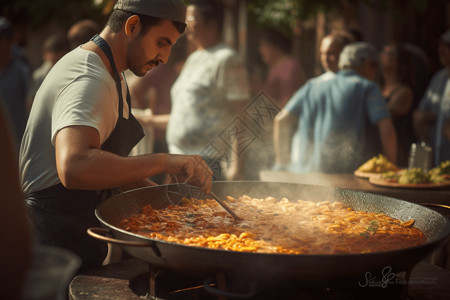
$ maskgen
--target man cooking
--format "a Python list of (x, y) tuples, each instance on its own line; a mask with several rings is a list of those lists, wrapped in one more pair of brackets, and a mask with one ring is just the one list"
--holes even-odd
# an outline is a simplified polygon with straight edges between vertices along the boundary
[(23, 190), (27, 196), (26, 202), (37, 241), (66, 248), (78, 254), (83, 260), (82, 269), (99, 266), (106, 255), (106, 247), (86, 234), (86, 228), (100, 225), (94, 216), (94, 210), (101, 200), (116, 192), (118, 188), (142, 187), (154, 184), (146, 178), (165, 172), (177, 177), (177, 181), (187, 182), (200, 186), (204, 192), (210, 192), (212, 173), (200, 156), (153, 154), (128, 157), (130, 150), (143, 136), (142, 128), (131, 113), (130, 100), (126, 81), (122, 72), (129, 68), (136, 76), (142, 76), (160, 63), (166, 63), (172, 46), (186, 27), (185, 20), (186, 9), (182, 0), (118, 0), (106, 25), (101, 33), (63, 57), (52, 69), (36, 94), (20, 150), (20, 170)]

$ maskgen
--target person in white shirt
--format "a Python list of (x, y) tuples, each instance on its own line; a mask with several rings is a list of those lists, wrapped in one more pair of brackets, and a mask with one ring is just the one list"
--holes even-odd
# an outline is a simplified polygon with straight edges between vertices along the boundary
[(223, 7), (218, 2), (207, 0), (196, 0), (191, 2), (187, 9), (187, 39), (195, 44), (198, 48), (187, 59), (180, 74), (171, 89), (172, 106), (166, 135), (170, 153), (181, 154), (199, 154), (205, 156), (211, 153), (207, 148), (213, 144), (218, 145), (214, 154), (218, 156), (227, 156), (231, 165), (227, 170), (216, 160), (206, 157), (205, 159), (213, 163), (211, 167), (215, 173), (215, 179), (242, 179), (244, 172), (243, 156), (239, 149), (231, 150), (232, 145), (220, 146), (218, 142), (220, 134), (226, 130), (228, 126), (248, 102), (250, 96), (247, 73), (244, 65), (237, 54), (233, 49), (222, 42)]

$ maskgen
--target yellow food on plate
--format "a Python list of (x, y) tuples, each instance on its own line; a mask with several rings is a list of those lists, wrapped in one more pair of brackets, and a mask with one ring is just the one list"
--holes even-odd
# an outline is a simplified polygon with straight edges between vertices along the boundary
[(448, 160), (440, 163), (439, 166), (436, 167), (430, 170), (429, 173), (432, 176), (441, 176), (447, 179), (450, 179), (450, 160)]
[(444, 177), (440, 175), (433, 173), (429, 172), (427, 173), (423, 171), (419, 168), (414, 168), (399, 172), (389, 172), (383, 173), (381, 178), (386, 181), (391, 182), (397, 182), (401, 184), (413, 184), (440, 183), (444, 181)]
[(379, 155), (372, 158), (366, 162), (357, 169), (357, 171), (361, 172), (374, 173), (383, 173), (391, 171), (398, 171), (398, 169), (396, 165), (395, 165), (386, 158), (383, 154), (379, 154)]
[(398, 182), (402, 184), (411, 184), (428, 183), (430, 182), (430, 178), (427, 173), (423, 172), (420, 168), (414, 168), (410, 169), (405, 171), (406, 172), (401, 173), (399, 177)]

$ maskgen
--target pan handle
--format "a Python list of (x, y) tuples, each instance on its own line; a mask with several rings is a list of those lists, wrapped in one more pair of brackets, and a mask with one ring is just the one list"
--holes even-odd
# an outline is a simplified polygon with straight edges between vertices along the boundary
[(142, 242), (126, 241), (113, 238), (105, 236), (103, 235), (110, 233), (109, 230), (102, 228), (95, 227), (87, 228), (87, 232), (90, 236), (99, 240), (113, 244), (124, 245), (122, 246), (141, 247), (151, 247), (154, 252), (156, 256), (160, 257), (162, 255), (161, 254), (158, 248), (155, 243), (151, 241), (147, 242)]
[[(448, 205), (433, 203), (421, 203), (419, 204), (427, 207), (434, 207), (443, 208), (449, 210), (450, 210), (450, 206)], [(447, 218), (450, 218), (450, 215), (446, 215)]]
[(433, 203), (420, 203), (421, 205), (426, 206), (438, 207), (448, 209), (450, 210), (450, 206), (441, 204)]

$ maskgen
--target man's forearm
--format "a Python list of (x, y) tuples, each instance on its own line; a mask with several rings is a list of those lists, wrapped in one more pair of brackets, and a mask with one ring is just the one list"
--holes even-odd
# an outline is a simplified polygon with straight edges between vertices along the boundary
[(288, 113), (282, 110), (275, 119), (274, 126), (274, 141), (275, 159), (275, 163), (280, 165), (284, 165), (290, 162), (290, 147), (293, 134), (294, 125), (296, 120)]

